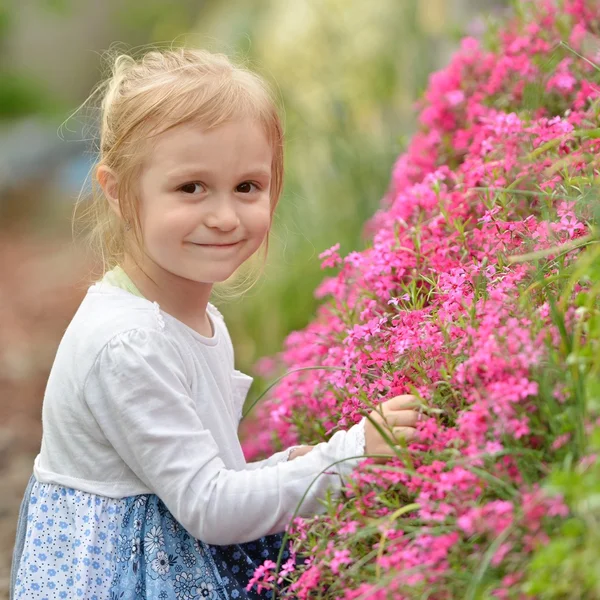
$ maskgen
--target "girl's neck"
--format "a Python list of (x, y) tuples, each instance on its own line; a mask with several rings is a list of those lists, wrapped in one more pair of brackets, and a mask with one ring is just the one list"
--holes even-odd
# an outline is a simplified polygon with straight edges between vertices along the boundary
[(178, 276), (162, 268), (152, 261), (146, 260), (142, 263), (136, 263), (131, 256), (126, 254), (121, 267), (142, 295), (147, 299), (153, 302), (157, 302), (164, 311), (206, 337), (212, 337), (214, 333), (209, 319), (206, 314), (206, 310), (213, 284), (195, 282)]

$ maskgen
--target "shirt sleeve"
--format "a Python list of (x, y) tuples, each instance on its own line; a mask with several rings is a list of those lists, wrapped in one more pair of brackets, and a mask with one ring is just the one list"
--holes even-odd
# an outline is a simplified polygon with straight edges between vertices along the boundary
[(263, 468), (268, 466), (272, 466), (281, 462), (289, 461), (289, 456), (293, 450), (301, 446), (292, 446), (282, 451), (275, 453), (267, 458), (262, 460), (246, 463), (246, 469), (251, 470)]
[(237, 471), (226, 468), (212, 434), (201, 422), (186, 377), (183, 360), (174, 344), (161, 331), (137, 329), (117, 335), (100, 352), (86, 380), (84, 394), (89, 409), (111, 445), (142, 482), (162, 500), (173, 515), (192, 536), (210, 544), (226, 545), (251, 541), (266, 535), (283, 531), (290, 522), (303, 496), (308, 492), (296, 515), (307, 517), (324, 511), (322, 500), (328, 490), (338, 492), (343, 484), (342, 478), (350, 473), (363, 458), (355, 458), (365, 426), (358, 424), (348, 430), (335, 433), (328, 442), (319, 443), (311, 452), (292, 461), (266, 463), (262, 468)]
[[(276, 453), (265, 459), (248, 463), (246, 467), (248, 469), (264, 468), (266, 466), (270, 466), (284, 461), (288, 461), (291, 453), (294, 449), (303, 447), (301, 445), (297, 445)], [(353, 456), (359, 456), (365, 454), (365, 430), (366, 418), (362, 418), (353, 431), (352, 439), (354, 444), (354, 448), (352, 452)]]

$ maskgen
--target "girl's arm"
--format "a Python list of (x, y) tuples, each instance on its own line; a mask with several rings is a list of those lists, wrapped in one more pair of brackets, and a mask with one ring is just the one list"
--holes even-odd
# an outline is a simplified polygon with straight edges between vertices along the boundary
[(280, 462), (290, 461), (311, 451), (314, 446), (310, 445), (305, 445), (303, 446), (293, 446), (282, 451), (278, 452), (263, 460), (251, 462), (246, 464), (246, 469), (252, 470), (266, 467), (267, 466), (272, 466)]
[(304, 446), (300, 446), (292, 449), (289, 456), (288, 460), (293, 460), (299, 456), (303, 456), (312, 450), (314, 446), (312, 445), (306, 445)]
[(191, 535), (207, 543), (222, 545), (251, 541), (266, 535), (283, 531), (290, 522), (302, 497), (310, 487), (297, 515), (307, 517), (324, 511), (322, 500), (328, 490), (338, 493), (343, 484), (342, 477), (351, 473), (361, 459), (344, 460), (364, 453), (364, 420), (347, 431), (337, 431), (328, 442), (318, 444), (303, 456), (258, 469), (237, 471), (227, 468), (220, 457), (218, 447), (210, 431), (204, 427), (197, 413), (178, 350), (160, 331), (137, 329), (119, 335), (112, 339), (99, 354), (85, 384), (84, 399), (107, 440), (140, 480), (162, 500), (173, 515)]

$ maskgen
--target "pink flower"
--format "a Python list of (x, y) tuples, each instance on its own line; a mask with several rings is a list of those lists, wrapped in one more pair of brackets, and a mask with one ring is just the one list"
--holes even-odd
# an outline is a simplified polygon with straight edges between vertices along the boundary
[(456, 106), (464, 101), (465, 95), (462, 90), (454, 90), (446, 93), (445, 97), (448, 102), (450, 106)]
[(557, 437), (552, 444), (552, 449), (556, 450), (564, 446), (571, 438), (571, 433), (566, 433)]
[(349, 535), (354, 534), (357, 530), (359, 525), (359, 521), (348, 521), (343, 527), (338, 530), (339, 535)]
[(263, 589), (269, 589), (269, 584), (274, 581), (275, 577), (270, 571), (273, 571), (277, 565), (272, 560), (266, 560), (263, 564), (256, 568), (253, 576), (250, 580), (245, 589), (249, 592), (256, 584), (259, 595)]
[(279, 573), (279, 576), (277, 582), (280, 585), (288, 575), (294, 572), (295, 568), (295, 558), (296, 557), (292, 556), (283, 564), (282, 568)]
[(342, 550), (336, 550), (332, 559), (330, 563), (330, 567), (333, 573), (338, 574), (342, 566), (353, 563), (350, 557), (350, 552), (347, 548)]
[(335, 267), (339, 266), (342, 262), (342, 260), (338, 253), (340, 246), (339, 242), (335, 245), (319, 254), (319, 258), (323, 260), (322, 261), (321, 268)]

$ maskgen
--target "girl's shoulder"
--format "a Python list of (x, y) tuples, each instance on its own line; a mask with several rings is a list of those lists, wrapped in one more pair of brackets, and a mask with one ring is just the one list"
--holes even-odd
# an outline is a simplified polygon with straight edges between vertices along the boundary
[[(149, 315), (159, 328), (164, 328), (164, 320), (161, 314), (160, 305), (156, 302), (152, 302), (141, 296), (136, 295), (120, 287), (114, 286), (108, 283), (100, 281), (90, 286), (83, 302), (89, 305), (95, 304), (102, 307), (106, 314), (110, 311), (115, 311), (118, 313), (122, 313), (133, 310), (146, 321)], [(225, 323), (224, 316), (214, 304), (208, 302), (207, 309), (207, 313)]]
[(174, 368), (180, 367), (185, 368), (186, 362), (177, 340), (163, 320), (159, 307), (147, 300), (115, 287), (95, 284), (87, 292), (61, 339), (52, 368), (49, 384), (53, 389), (84, 385), (96, 363), (103, 358), (113, 361), (116, 373), (126, 358), (140, 356), (140, 364), (146, 361), (156, 365), (167, 364)]
[(150, 332), (170, 337), (158, 305), (114, 286), (96, 283), (90, 287), (66, 330), (61, 343), (70, 353), (80, 357), (94, 357), (115, 338), (130, 336), (132, 332), (141, 331)]
[(164, 330), (165, 326), (161, 313), (159, 305), (144, 298), (133, 294), (121, 288), (104, 283), (100, 282), (91, 285), (72, 322), (87, 329), (116, 333), (123, 329), (146, 328)]
[(87, 372), (101, 354), (111, 353), (116, 360), (118, 353), (137, 353), (157, 363), (172, 363), (176, 361), (189, 368), (192, 354), (198, 352), (225, 353), (228, 360), (233, 360), (233, 348), (222, 314), (212, 303), (207, 308), (216, 327), (214, 338), (204, 338), (161, 310), (159, 304), (104, 282), (100, 282), (91, 286), (66, 330), (56, 358), (77, 356), (79, 370)]
[(221, 321), (225, 322), (224, 316), (222, 314), (214, 304), (208, 303), (207, 308), (207, 312), (208, 312), (213, 316), (220, 319)]

